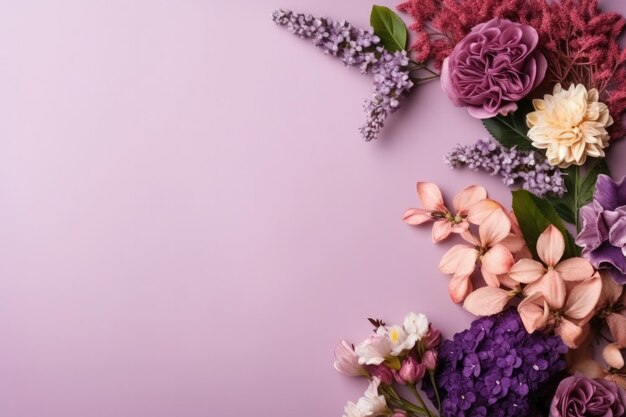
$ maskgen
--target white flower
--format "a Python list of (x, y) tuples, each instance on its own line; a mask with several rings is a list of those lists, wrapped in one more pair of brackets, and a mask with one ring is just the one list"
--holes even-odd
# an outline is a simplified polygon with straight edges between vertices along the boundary
[(394, 356), (400, 355), (403, 351), (412, 349), (418, 341), (422, 339), (428, 331), (429, 327), (429, 323), (427, 317), (422, 314), (409, 313), (404, 320), (403, 327), (397, 326), (391, 327), (388, 331), (390, 339), (393, 345), (392, 354)]
[(363, 396), (356, 403), (348, 402), (344, 410), (345, 413), (343, 417), (377, 417), (389, 414), (389, 410), (387, 406), (385, 398), (383, 395), (379, 395), (378, 388), (380, 384), (380, 380), (377, 378), (373, 378), (369, 386)]
[(379, 327), (374, 334), (367, 339), (356, 346), (355, 351), (358, 357), (358, 363), (361, 365), (367, 364), (368, 365), (379, 365), (384, 362), (386, 357), (390, 355), (393, 348), (392, 343), (384, 327)]
[(414, 346), (415, 342), (414, 338), (409, 338), (403, 327), (395, 325), (388, 329), (388, 336), (392, 344), (392, 348), (391, 355), (396, 356), (400, 355), (405, 349), (410, 349)]
[(368, 374), (366, 370), (359, 364), (357, 356), (352, 346), (348, 344), (344, 339), (334, 350), (335, 358), (334, 366), (337, 371), (349, 376), (367, 376)]
[(417, 340), (421, 340), (427, 333), (429, 329), (429, 322), (427, 317), (423, 314), (409, 313), (405, 318), (403, 323), (405, 331), (409, 334), (417, 336)]
[(559, 83), (554, 87), (553, 95), (545, 94), (543, 100), (539, 99), (533, 100), (535, 111), (527, 114), (526, 118), (529, 128), (528, 137), (533, 141), (532, 145), (540, 149), (546, 149), (546, 155), (550, 165), (566, 168), (572, 165), (583, 165), (588, 157), (605, 157), (604, 148), (608, 147), (610, 138), (606, 128), (613, 124), (613, 120), (609, 113), (607, 105), (599, 101), (599, 92), (595, 89), (588, 90), (581, 84), (571, 85), (568, 90), (563, 90)]

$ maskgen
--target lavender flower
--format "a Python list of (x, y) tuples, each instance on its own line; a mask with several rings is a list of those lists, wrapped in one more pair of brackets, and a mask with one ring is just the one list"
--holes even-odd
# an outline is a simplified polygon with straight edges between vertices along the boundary
[[(442, 398), (442, 417), (471, 417), (478, 416), (501, 417), (514, 417), (531, 415), (539, 392), (552, 377), (564, 370), (566, 366), (563, 356), (567, 349), (559, 337), (540, 334), (528, 334), (524, 328), (518, 313), (512, 308), (498, 315), (481, 318), (473, 322), (469, 329), (455, 335), (453, 339), (443, 343), (439, 350), (440, 360), (436, 375), (436, 383)], [(434, 388), (424, 379), (424, 391), (434, 400)]]
[(409, 73), (409, 60), (405, 51), (399, 51), (392, 53), (383, 48), (380, 41), (371, 28), (365, 30), (356, 28), (346, 21), (334, 21), (330, 19), (295, 13), (291, 11), (277, 10), (273, 13), (273, 20), (280, 25), (287, 26), (291, 32), (304, 39), (309, 39), (326, 53), (341, 59), (346, 66), (358, 66), (363, 74), (374, 73), (374, 91), (371, 99), (366, 101), (364, 106), (367, 116), (365, 125), (359, 129), (366, 142), (377, 138), (386, 118), (398, 108), (401, 99), (413, 86)]
[(550, 166), (544, 157), (537, 152), (519, 150), (514, 147), (509, 149), (494, 141), (481, 139), (472, 145), (458, 145), (445, 155), (444, 161), (453, 168), (466, 166), (475, 171), (483, 170), (493, 175), (500, 175), (507, 186), (510, 186), (521, 180), (522, 188), (542, 197), (552, 193), (561, 196), (566, 192), (562, 172), (556, 167)]
[(366, 141), (370, 141), (377, 137), (384, 124), (385, 119), (392, 113), (396, 111), (400, 104), (400, 100), (414, 85), (410, 78), (408, 70), (409, 60), (405, 51), (398, 51), (393, 54), (379, 47), (380, 56), (379, 60), (373, 68), (374, 78), (374, 92), (371, 100), (366, 102), (364, 106), (367, 116), (365, 125), (360, 128), (360, 132)]

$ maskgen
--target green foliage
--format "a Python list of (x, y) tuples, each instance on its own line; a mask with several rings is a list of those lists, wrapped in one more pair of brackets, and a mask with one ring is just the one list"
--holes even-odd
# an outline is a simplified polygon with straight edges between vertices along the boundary
[(404, 21), (393, 11), (387, 7), (374, 5), (371, 12), (370, 23), (373, 28), (375, 33), (381, 40), (382, 45), (390, 52), (405, 50), (407, 45), (408, 31)]
[(580, 248), (576, 245), (573, 238), (567, 230), (553, 206), (548, 201), (544, 200), (525, 190), (513, 191), (513, 201), (512, 206), (521, 228), (526, 242), (533, 256), (537, 258), (536, 244), (539, 237), (551, 224), (558, 228), (563, 234), (565, 241), (565, 251), (563, 259), (579, 256), (580, 252)]
[(507, 148), (511, 148), (515, 146), (520, 150), (536, 150), (532, 145), (532, 141), (528, 138), (527, 134), (529, 129), (526, 123), (526, 114), (534, 110), (530, 101), (521, 101), (518, 105), (518, 109), (514, 112), (510, 113), (506, 116), (499, 115), (489, 119), (482, 119), (483, 124), (493, 138)]
[(581, 171), (581, 168), (577, 166), (571, 166), (564, 171), (565, 175), (565, 184), (567, 191), (563, 197), (551, 197), (548, 200), (562, 219), (567, 222), (576, 225), (578, 230), (578, 213), (581, 207), (587, 204), (592, 200), (598, 175), (603, 174), (610, 175), (606, 160), (602, 159), (597, 159), (589, 166), (585, 176)]

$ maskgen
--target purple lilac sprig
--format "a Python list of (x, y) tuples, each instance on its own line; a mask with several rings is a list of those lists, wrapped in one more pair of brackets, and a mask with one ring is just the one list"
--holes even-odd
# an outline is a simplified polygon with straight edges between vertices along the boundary
[(500, 175), (507, 186), (512, 186), (517, 182), (521, 182), (522, 188), (540, 197), (552, 194), (562, 196), (566, 191), (563, 174), (557, 167), (550, 166), (545, 157), (536, 152), (519, 150), (514, 147), (509, 149), (494, 141), (481, 139), (471, 145), (458, 145), (447, 153), (444, 159), (449, 166), (456, 169), (464, 166), (476, 171), (482, 170), (494, 175)]
[(377, 138), (387, 117), (398, 109), (403, 96), (410, 91), (414, 84), (410, 76), (409, 59), (405, 51), (388, 52), (380, 43), (380, 38), (374, 34), (373, 29), (359, 29), (344, 21), (335, 21), (331, 19), (282, 10), (276, 10), (273, 14), (273, 19), (278, 25), (287, 26), (288, 30), (301, 38), (312, 40), (315, 46), (319, 47), (327, 54), (340, 58), (346, 66), (356, 66), (360, 68), (362, 74), (374, 73), (374, 89), (372, 97), (365, 102), (366, 122), (360, 129), (363, 138), (367, 141)]
[[(497, 315), (481, 318), (474, 321), (469, 329), (455, 335), (452, 340), (445, 341), (439, 349), (439, 365), (437, 369), (435, 381), (442, 399), (442, 417), (471, 417), (478, 416), (501, 417), (523, 417), (531, 414), (545, 384), (567, 367), (564, 358), (567, 349), (558, 336), (550, 336), (538, 333), (528, 335), (517, 312), (513, 308)], [(434, 391), (428, 380), (424, 380), (424, 391), (434, 400)]]

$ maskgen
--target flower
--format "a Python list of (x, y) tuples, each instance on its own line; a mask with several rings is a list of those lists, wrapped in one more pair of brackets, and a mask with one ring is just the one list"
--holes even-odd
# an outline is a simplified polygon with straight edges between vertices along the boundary
[(590, 379), (578, 374), (565, 378), (560, 383), (551, 404), (550, 411), (552, 417), (574, 417), (595, 416), (614, 417), (623, 416), (626, 412), (626, 394), (614, 383), (606, 380), (598, 379)]
[(337, 345), (334, 351), (335, 358), (334, 366), (337, 371), (349, 376), (368, 376), (367, 371), (359, 364), (358, 357), (355, 352), (353, 346), (349, 345), (345, 340), (342, 340), (339, 345)]
[(582, 256), (589, 260), (596, 268), (608, 270), (615, 282), (621, 285), (626, 284), (626, 176), (617, 182), (606, 175), (599, 175), (597, 180), (596, 187), (592, 201), (580, 209), (580, 216), (582, 220), (582, 229), (576, 240), (577, 244), (583, 248)]
[(456, 212), (455, 214), (451, 213), (445, 206), (441, 192), (439, 188), (436, 184), (428, 182), (418, 182), (416, 187), (418, 196), (424, 208), (409, 208), (404, 214), (403, 218), (405, 222), (411, 225), (419, 225), (429, 221), (434, 221), (432, 233), (432, 238), (433, 242), (439, 242), (445, 239), (452, 233), (461, 233), (467, 230), (469, 226), (467, 218), (471, 207), (480, 201), (486, 199), (487, 193), (483, 187), (474, 185), (466, 188), (457, 194), (453, 201), (453, 206)]
[(490, 286), (497, 287), (501, 286), (498, 275), (507, 273), (515, 262), (512, 253), (503, 243), (509, 236), (511, 232), (511, 220), (498, 203), (488, 200), (484, 200), (492, 203), (496, 209), (489, 213), (482, 221), (478, 229), (479, 238), (466, 231), (460, 236), (470, 244), (461, 244), (453, 246), (443, 257), (439, 265), (440, 271), (453, 276), (449, 286), (449, 292), (452, 300), (457, 303), (463, 301), (472, 290), (471, 275), (474, 271), (479, 261), (481, 265), (481, 272), (486, 283)]
[(366, 112), (366, 123), (359, 129), (363, 138), (367, 141), (377, 138), (387, 117), (398, 109), (402, 98), (412, 89), (413, 85), (409, 72), (409, 59), (405, 51), (389, 52), (381, 46), (379, 37), (375, 35), (373, 29), (369, 28), (365, 30), (356, 28), (346, 21), (336, 21), (326, 18), (280, 10), (273, 11), (272, 19), (279, 25), (286, 26), (289, 30), (300, 38), (312, 40), (315, 46), (319, 47), (327, 54), (340, 58), (346, 66), (358, 66), (362, 74), (373, 73), (374, 77), (374, 90), (371, 100), (366, 101), (364, 108)]
[(386, 357), (390, 355), (393, 348), (393, 345), (384, 327), (378, 327), (375, 333), (373, 334), (367, 339), (356, 346), (355, 351), (358, 357), (358, 363), (362, 365), (379, 365), (384, 362)]
[(574, 165), (583, 165), (589, 156), (594, 157), (605, 157), (604, 149), (609, 145), (610, 137), (606, 128), (613, 124), (613, 119), (610, 115), (607, 106), (599, 101), (599, 95), (598, 90), (594, 89), (587, 90), (582, 84), (571, 85), (568, 90), (563, 90), (559, 83), (554, 88), (553, 95), (545, 94), (543, 100), (539, 99), (532, 100), (535, 111), (527, 114), (527, 123), (530, 128), (527, 135), (532, 141), (532, 145), (537, 148), (546, 150), (546, 155), (550, 164), (564, 168)]
[[(538, 395), (550, 379), (566, 368), (563, 356), (567, 350), (558, 337), (541, 334), (528, 334), (524, 329), (519, 316), (513, 308), (499, 314), (474, 320), (469, 329), (455, 335), (452, 340), (444, 341), (439, 350), (439, 364), (435, 376), (435, 382), (442, 399), (442, 417), (473, 416), (506, 417), (524, 417), (532, 413)], [(427, 378), (421, 382), (431, 401), (435, 398), (434, 390)]]
[(565, 250), (565, 241), (562, 233), (554, 225), (550, 225), (539, 237), (537, 241), (537, 252), (543, 263), (530, 259), (521, 259), (512, 267), (508, 274), (514, 280), (527, 285), (523, 292), (529, 295), (535, 292), (542, 292), (550, 307), (563, 304), (566, 294), (566, 282), (581, 281), (591, 277), (594, 272), (593, 266), (585, 259), (578, 257), (571, 258), (560, 262)]
[(445, 162), (454, 169), (465, 166), (474, 171), (482, 170), (494, 175), (501, 176), (504, 185), (511, 186), (520, 181), (523, 189), (527, 190), (540, 197), (551, 194), (562, 196), (566, 191), (562, 172), (549, 164), (544, 156), (538, 151), (525, 151), (519, 150), (514, 147), (509, 149), (494, 140), (482, 139), (471, 145), (458, 145), (447, 153), (445, 157)]
[(416, 359), (410, 356), (403, 361), (402, 366), (399, 372), (400, 378), (405, 382), (410, 384), (414, 384), (419, 381), (424, 377), (426, 370), (426, 365), (419, 363)]
[(534, 292), (519, 304), (518, 310), (527, 331), (531, 333), (538, 329), (548, 326), (553, 326), (555, 334), (560, 336), (564, 343), (571, 348), (578, 348), (586, 338), (585, 326), (591, 318), (590, 316), (597, 304), (602, 290), (602, 282), (600, 276), (597, 274), (592, 277), (576, 284), (565, 298), (558, 303), (551, 305), (542, 292)]
[(380, 380), (377, 378), (373, 378), (369, 386), (363, 396), (356, 403), (348, 402), (344, 410), (344, 417), (377, 417), (389, 415), (390, 411), (388, 407), (384, 396), (378, 394), (378, 388), (380, 384)]
[(537, 31), (530, 26), (499, 18), (495, 18), (485, 23), (476, 25), (468, 35), (456, 45), (449, 57), (444, 60), (441, 72), (441, 84), (453, 104), (459, 107), (466, 107), (471, 116), (482, 119), (494, 117), (499, 114), (505, 115), (517, 109), (517, 102), (525, 97), (543, 80), (547, 66), (546, 60), (537, 48), (538, 40)]
[(395, 325), (388, 327), (381, 325), (377, 327), (375, 332), (367, 339), (356, 346), (355, 353), (358, 358), (358, 364), (363, 365), (380, 365), (387, 359), (401, 355), (406, 351), (413, 349), (416, 343), (423, 338), (428, 336), (430, 331), (430, 324), (427, 318), (424, 314), (416, 314), (411, 312), (404, 317), (403, 326)]
[[(410, 336), (414, 336), (416, 341), (421, 340), (425, 336), (426, 336), (429, 330), (429, 322), (427, 317), (423, 314), (416, 314), (411, 311), (404, 319), (403, 325), (404, 329)], [(409, 346), (408, 349), (410, 349), (414, 346)]]

